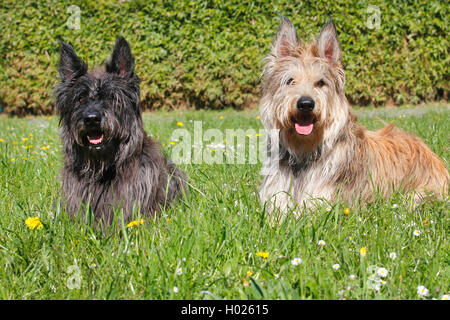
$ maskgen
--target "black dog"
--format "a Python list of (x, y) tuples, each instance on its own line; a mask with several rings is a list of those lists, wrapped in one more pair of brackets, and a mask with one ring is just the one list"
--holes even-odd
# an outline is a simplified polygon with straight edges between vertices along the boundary
[(111, 58), (106, 64), (105, 71), (101, 70), (88, 72), (88, 67), (76, 54), (70, 45), (61, 41), (59, 73), (62, 81), (56, 88), (56, 107), (60, 116), (61, 136), (65, 154), (65, 163), (62, 173), (62, 190), (65, 197), (67, 210), (71, 215), (83, 214), (88, 204), (93, 212), (95, 220), (107, 225), (111, 223), (117, 209), (123, 209), (125, 222), (129, 220), (134, 210), (138, 210), (147, 217), (156, 213), (160, 207), (170, 203), (178, 196), (186, 191), (186, 176), (171, 161), (166, 159), (162, 153), (159, 144), (148, 137), (143, 128), (140, 101), (139, 77), (134, 73), (134, 61), (129, 45), (125, 39), (118, 37)]

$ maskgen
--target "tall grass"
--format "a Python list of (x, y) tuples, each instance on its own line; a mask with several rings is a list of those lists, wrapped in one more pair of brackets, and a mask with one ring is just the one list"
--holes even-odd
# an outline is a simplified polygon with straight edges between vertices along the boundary
[[(433, 200), (416, 207), (408, 195), (397, 194), (387, 200), (379, 199), (365, 206), (347, 208), (339, 203), (316, 208), (306, 212), (298, 219), (288, 218), (280, 226), (269, 226), (266, 213), (257, 196), (261, 165), (181, 165), (190, 178), (191, 194), (175, 206), (162, 212), (157, 220), (144, 219), (144, 224), (133, 227), (124, 227), (105, 233), (93, 229), (79, 219), (70, 219), (61, 207), (59, 172), (62, 164), (61, 146), (57, 132), (58, 119), (54, 117), (20, 118), (0, 117), (0, 279), (0, 299), (278, 299), (440, 299), (449, 292), (449, 237), (449, 200)], [(375, 115), (421, 137), (446, 162), (449, 158), (449, 127), (450, 111), (448, 105), (435, 105), (424, 108), (374, 109), (357, 111), (361, 122), (374, 129), (383, 126)], [(238, 112), (226, 110), (216, 111), (161, 112), (144, 115), (146, 131), (160, 140), (167, 155), (171, 154), (171, 131), (181, 126), (192, 131), (194, 120), (202, 120), (205, 128), (261, 128), (255, 111)], [(44, 225), (41, 229), (31, 230), (25, 223), (25, 218), (38, 216)], [(416, 289), (421, 284), (430, 291), (427, 297), (419, 296)], [(383, 278), (380, 268), (385, 268), (388, 274)], [(302, 260), (297, 266), (291, 262), (297, 258)]]

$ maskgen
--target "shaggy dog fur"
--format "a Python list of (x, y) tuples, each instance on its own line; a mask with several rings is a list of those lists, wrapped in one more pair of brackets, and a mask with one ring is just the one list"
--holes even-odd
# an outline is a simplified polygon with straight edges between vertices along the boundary
[(186, 177), (172, 162), (164, 157), (158, 143), (149, 138), (143, 128), (140, 100), (139, 78), (134, 71), (134, 60), (129, 46), (125, 39), (118, 37), (111, 57), (104, 70), (88, 71), (87, 64), (80, 60), (70, 45), (61, 42), (59, 73), (62, 81), (56, 88), (56, 106), (60, 117), (61, 135), (65, 156), (65, 163), (62, 173), (62, 190), (65, 197), (68, 212), (73, 215), (84, 214), (88, 203), (93, 213), (96, 221), (107, 225), (111, 223), (118, 208), (123, 209), (125, 223), (131, 218), (133, 210), (137, 210), (146, 216), (154, 215), (160, 207), (170, 203), (185, 190)]
[(263, 72), (262, 97), (260, 103), (260, 112), (261, 120), (267, 132), (276, 132), (276, 135), (269, 136), (269, 143), (279, 143), (279, 155), (266, 162), (263, 168), (265, 176), (260, 189), (260, 198), (264, 203), (268, 200), (270, 208), (277, 207), (282, 215), (296, 204), (311, 206), (316, 198), (333, 202), (338, 198), (345, 202), (372, 201), (376, 190), (386, 198), (395, 190), (409, 191), (414, 190), (419, 198), (429, 192), (444, 194), (448, 192), (449, 175), (445, 165), (421, 140), (396, 129), (391, 125), (377, 131), (371, 131), (357, 124), (345, 95), (345, 76), (341, 61), (341, 51), (334, 24), (331, 19), (325, 26), (316, 40), (309, 44), (301, 42), (293, 25), (284, 16), (270, 54), (266, 58)]

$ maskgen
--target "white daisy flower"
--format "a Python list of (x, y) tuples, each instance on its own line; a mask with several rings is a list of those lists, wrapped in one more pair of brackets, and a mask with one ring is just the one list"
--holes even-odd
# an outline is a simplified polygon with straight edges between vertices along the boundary
[(323, 240), (319, 240), (317, 244), (320, 246), (325, 246), (326, 244), (327, 243)]
[(413, 233), (414, 235), (415, 236), (420, 236), (421, 232), (422, 231), (416, 229), (416, 231), (415, 229)]
[(441, 300), (450, 300), (450, 296), (446, 294), (447, 295), (443, 295), (441, 298)]
[(291, 264), (294, 266), (296, 266), (302, 263), (302, 259), (300, 258), (293, 258), (295, 259), (291, 260)]
[(352, 274), (349, 276), (350, 281), (351, 280), (355, 280), (356, 279), (356, 275)]
[(177, 294), (179, 290), (178, 291), (178, 287), (175, 286), (171, 289), (173, 290), (169, 290), (175, 293), (176, 294)]
[(417, 287), (417, 293), (420, 297), (424, 297), (428, 296), (429, 292), (429, 290), (425, 287), (421, 285)]
[(398, 204), (394, 204), (390, 207), (393, 209), (395, 209), (399, 207)]
[(395, 252), (391, 252), (389, 255), (389, 257), (393, 260), (395, 260), (397, 256)]
[(182, 267), (178, 267), (180, 268), (177, 268), (176, 273), (176, 275), (181, 275), (183, 272)]
[(383, 277), (383, 278), (387, 276), (388, 274), (388, 270), (385, 268), (378, 268), (377, 273), (377, 274), (379, 277)]
[(337, 270), (341, 267), (340, 266), (339, 264), (335, 264), (331, 267), (335, 270)]
[(274, 274), (274, 278), (277, 279), (279, 278), (279, 274)]

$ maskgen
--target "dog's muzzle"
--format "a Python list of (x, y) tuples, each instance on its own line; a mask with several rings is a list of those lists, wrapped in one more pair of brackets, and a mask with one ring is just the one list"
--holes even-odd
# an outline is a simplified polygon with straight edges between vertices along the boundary
[(98, 147), (102, 144), (103, 140), (103, 133), (101, 129), (101, 117), (100, 113), (91, 111), (85, 114), (83, 118), (83, 121), (86, 133), (86, 138), (89, 146), (94, 146)]
[(300, 135), (306, 136), (311, 134), (314, 128), (315, 117), (312, 111), (314, 110), (315, 104), (314, 100), (310, 97), (306, 96), (303, 96), (298, 99), (296, 104), (297, 110), (297, 114), (292, 120), (294, 124), (294, 128), (296, 132)]

